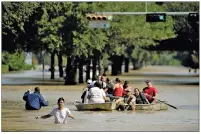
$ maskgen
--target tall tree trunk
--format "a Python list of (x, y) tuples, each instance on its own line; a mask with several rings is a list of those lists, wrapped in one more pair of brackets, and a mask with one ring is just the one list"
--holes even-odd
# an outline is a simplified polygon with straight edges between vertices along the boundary
[(132, 59), (133, 69), (134, 70), (136, 70), (136, 63), (134, 59)]
[(55, 63), (55, 52), (51, 53), (51, 65), (50, 69), (51, 73), (51, 78), (49, 79), (54, 79), (55, 77), (54, 78), (55, 67), (54, 69)]
[(122, 70), (123, 60), (123, 56), (117, 56), (116, 60), (118, 67), (118, 75), (121, 74), (122, 74)]
[(104, 69), (104, 73), (105, 75), (108, 70), (108, 66), (105, 66)]
[(100, 56), (99, 61), (99, 65), (100, 69), (99, 70), (99, 74), (102, 75), (104, 74), (104, 68), (103, 64), (103, 60)]
[(66, 74), (65, 85), (76, 85), (77, 84), (76, 81), (77, 65), (77, 60), (75, 56), (70, 56), (72, 57), (68, 57), (68, 60)]
[(93, 72), (92, 79), (95, 79), (96, 77), (96, 70), (97, 60), (95, 56), (94, 56), (92, 60), (93, 67), (93, 71), (91, 72)]
[(114, 76), (117, 76), (118, 74), (118, 69), (116, 60), (117, 56), (113, 56), (111, 57), (112, 61), (112, 74), (110, 75)]
[(60, 78), (63, 77), (63, 63), (62, 54), (60, 53), (58, 53), (57, 57), (58, 55), (58, 60), (59, 74)]
[(79, 83), (84, 83), (83, 76), (83, 60), (80, 56), (79, 61)]
[(90, 80), (90, 72), (91, 68), (90, 67), (91, 61), (90, 56), (87, 60), (86, 69), (86, 82), (89, 78)]
[(129, 58), (125, 58), (125, 73), (128, 73), (129, 71)]

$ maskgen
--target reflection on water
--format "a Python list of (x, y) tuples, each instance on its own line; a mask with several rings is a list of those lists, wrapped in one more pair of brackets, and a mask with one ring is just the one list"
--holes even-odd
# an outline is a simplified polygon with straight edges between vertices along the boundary
[[(55, 93), (55, 91), (49, 91), (43, 92), (44, 96), (49, 102), (51, 106), (45, 107), (38, 111), (28, 111), (24, 109), (24, 102), (22, 99), (23, 91), (13, 93), (13, 91), (2, 92), (2, 131), (199, 131), (199, 106), (198, 99), (199, 86), (171, 86), (171, 88), (167, 86), (159, 86), (160, 98), (167, 101), (178, 108), (177, 110), (171, 108), (167, 111), (142, 111), (144, 112), (136, 111), (82, 111), (77, 111), (73, 105), (73, 101), (80, 98), (80, 91), (63, 91)], [(69, 119), (67, 124), (54, 124), (54, 118), (52, 117), (46, 120), (42, 119), (35, 120), (34, 116), (48, 114), (55, 107), (57, 107), (56, 102), (59, 96), (64, 96), (66, 102), (66, 106), (70, 109), (72, 113), (75, 117), (75, 120)]]

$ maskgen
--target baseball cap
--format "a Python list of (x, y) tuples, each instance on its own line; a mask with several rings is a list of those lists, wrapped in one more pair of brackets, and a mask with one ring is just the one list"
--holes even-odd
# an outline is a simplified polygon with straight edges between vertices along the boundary
[(92, 80), (90, 79), (86, 81), (88, 82), (86, 83), (91, 84), (92, 82)]
[(145, 80), (146, 83), (152, 82), (149, 80)]

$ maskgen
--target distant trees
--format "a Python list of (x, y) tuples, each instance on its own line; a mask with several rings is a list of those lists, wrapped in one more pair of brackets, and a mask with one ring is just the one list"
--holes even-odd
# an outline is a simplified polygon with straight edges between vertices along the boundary
[[(51, 79), (54, 79), (55, 54), (58, 58), (58, 62), (60, 77), (64, 77), (63, 66), (63, 56), (67, 57), (65, 73), (65, 84), (69, 84), (84, 83), (83, 72), (86, 71), (86, 79), (90, 79), (90, 70), (93, 69), (93, 78), (95, 78), (97, 69), (100, 74), (106, 73), (109, 63), (112, 67), (111, 75), (118, 75), (122, 73), (121, 67), (125, 62), (125, 72), (129, 72), (129, 67), (130, 61), (132, 61), (135, 69), (147, 65), (157, 63), (153, 59), (154, 55), (151, 51), (143, 49), (151, 46), (155, 46), (159, 44), (158, 40), (163, 40), (176, 37), (176, 33), (183, 38), (181, 30), (184, 26), (180, 28), (183, 24), (169, 16), (167, 16), (167, 22), (151, 23), (145, 22), (145, 16), (128, 16), (114, 15), (113, 19), (110, 23), (110, 28), (104, 29), (93, 29), (88, 26), (88, 21), (85, 15), (90, 12), (102, 12), (100, 11), (116, 12), (120, 11), (127, 12), (131, 11), (136, 12), (143, 12), (145, 7), (144, 2), (96, 2), (42, 2), (2, 2), (2, 50), (12, 53), (19, 49), (24, 51), (39, 52), (44, 51), (51, 55)], [(148, 11), (173, 11), (178, 5), (157, 4), (153, 2), (149, 2), (148, 7)], [(197, 34), (192, 34), (197, 32), (196, 29), (187, 32), (192, 33), (188, 38), (197, 39)], [(79, 69), (79, 77), (77, 82), (77, 69)], [(198, 6), (193, 4), (188, 6)], [(86, 65), (86, 70), (82, 69)], [(192, 42), (196, 45), (197, 42)], [(196, 61), (195, 55), (193, 58)], [(188, 5), (185, 6), (187, 9)]]

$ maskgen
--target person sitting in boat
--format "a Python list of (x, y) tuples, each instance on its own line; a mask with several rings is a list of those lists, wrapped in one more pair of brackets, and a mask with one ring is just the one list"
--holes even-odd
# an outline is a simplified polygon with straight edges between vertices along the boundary
[(106, 80), (106, 85), (107, 83), (106, 88), (107, 91), (106, 92), (106, 97), (109, 97), (111, 101), (112, 100), (114, 99), (114, 94), (113, 96), (114, 92), (114, 85), (110, 80), (108, 77)]
[(114, 92), (114, 96), (115, 96), (119, 98), (123, 96), (123, 87), (119, 78), (116, 78), (116, 82)]
[(136, 99), (134, 95), (133, 94), (133, 93), (131, 89), (127, 89), (129, 90), (126, 90), (126, 96), (125, 94), (124, 98), (121, 98), (116, 101), (117, 105), (117, 111), (118, 109), (125, 110), (135, 110)]
[(99, 88), (100, 86), (100, 85), (97, 81), (95, 84), (94, 82), (94, 87), (89, 90), (88, 95), (89, 103), (105, 103), (106, 99), (107, 101), (106, 95), (104, 91), (104, 90)]
[(143, 93), (142, 94), (138, 88), (135, 88), (134, 90), (134, 94), (132, 95), (134, 95), (136, 99), (135, 103), (138, 104), (149, 104), (149, 102)]
[(82, 103), (86, 103), (87, 105), (88, 101), (88, 97), (87, 99), (89, 89), (93, 87), (92, 82), (92, 80), (90, 79), (88, 80), (87, 81), (87, 85), (83, 90), (83, 92), (81, 96), (82, 102)]
[(135, 103), (136, 105), (135, 101), (136, 103), (136, 98), (133, 94), (132, 90), (130, 88), (125, 91), (127, 91), (127, 95), (124, 97), (124, 103), (128, 104), (129, 106), (130, 104), (130, 108), (128, 109), (135, 110)]
[(127, 81), (125, 81), (123, 87), (123, 96), (127, 95), (127, 90), (130, 89), (131, 91), (131, 86), (129, 86), (129, 82)]
[(99, 81), (100, 87), (101, 89), (105, 89), (107, 85), (106, 82), (106, 75), (104, 73), (101, 77), (101, 80)]
[(144, 88), (143, 91), (144, 94), (149, 102), (149, 103), (153, 103), (156, 102), (156, 98), (158, 97), (158, 91), (152, 84), (150, 80), (146, 80), (145, 82), (147, 85), (148, 86)]

